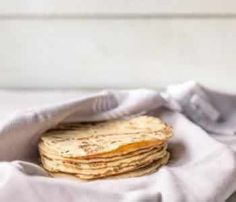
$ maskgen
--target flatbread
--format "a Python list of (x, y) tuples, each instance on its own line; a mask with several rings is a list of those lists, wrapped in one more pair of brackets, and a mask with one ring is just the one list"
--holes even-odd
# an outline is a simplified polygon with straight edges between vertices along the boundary
[(44, 134), (41, 138), (42, 143), (59, 155), (63, 157), (74, 158), (87, 158), (85, 159), (93, 158), (97, 156), (106, 155), (103, 157), (118, 155), (122, 155), (131, 151), (139, 150), (141, 148), (147, 148), (156, 145), (163, 144), (169, 138), (172, 136), (172, 131), (170, 127), (159, 119), (152, 117), (142, 116), (128, 120), (120, 120), (89, 124), (79, 124), (71, 126), (71, 125), (60, 130), (51, 130)]
[(112, 162), (119, 161), (124, 159), (128, 159), (132, 157), (146, 155), (144, 154), (148, 154), (151, 152), (157, 152), (163, 149), (165, 149), (167, 148), (167, 144), (165, 144), (157, 147), (153, 147), (137, 150), (123, 155), (107, 157), (107, 158), (102, 157), (98, 157), (91, 159), (86, 159), (68, 158), (62, 157), (54, 153), (49, 153), (51, 152), (46, 151), (42, 148), (40, 148), (40, 154), (41, 156), (45, 156), (52, 159), (74, 164), (82, 164), (99, 165), (99, 164)]
[(60, 125), (48, 131), (41, 136), (38, 147), (42, 165), (49, 173), (66, 173), (72, 176), (85, 180), (89, 180), (101, 178), (142, 176), (142, 175), (153, 172), (159, 167), (167, 162), (169, 158), (169, 154), (167, 151), (167, 141), (172, 135), (172, 128), (157, 118), (145, 116), (141, 116), (127, 120), (117, 120), (92, 123), (72, 123)]
[[(136, 177), (140, 177), (142, 176), (151, 174), (158, 170), (161, 166), (167, 164), (168, 161), (170, 156), (168, 152), (166, 155), (166, 156), (159, 160), (154, 161), (153, 163), (146, 166), (147, 167), (140, 168), (136, 170), (132, 171), (117, 175), (109, 176), (101, 179), (118, 179)], [(69, 174), (61, 172), (49, 172), (49, 174), (53, 177), (57, 178), (61, 178), (73, 180), (86, 181), (94, 180), (100, 178), (94, 178), (90, 179), (84, 178), (83, 177), (72, 174)]]
[(142, 150), (148, 150), (151, 148), (158, 148), (162, 147), (165, 143), (166, 142), (154, 141), (146, 141), (129, 144), (121, 146), (117, 149), (113, 151), (102, 153), (96, 154), (98, 155), (79, 156), (68, 157), (63, 155), (54, 149), (51, 145), (47, 145), (41, 141), (39, 144), (39, 149), (46, 152), (57, 156), (61, 156), (63, 158), (71, 159), (75, 159), (83, 161), (93, 161), (97, 159), (101, 159), (118, 158), (121, 156), (125, 156), (125, 155), (141, 151)]
[(80, 164), (73, 164), (64, 162), (59, 160), (51, 159), (45, 156), (42, 157), (42, 163), (47, 170), (55, 172), (59, 172), (59, 171), (63, 172), (80, 174), (85, 175), (112, 175), (125, 172), (136, 169), (140, 167), (142, 167), (156, 160), (161, 158), (166, 155), (166, 151), (167, 150), (163, 149), (161, 151), (157, 152), (155, 150), (151, 152), (143, 154), (144, 155), (131, 157), (127, 159), (122, 159), (119, 161), (102, 163), (98, 165), (84, 164), (78, 163)]

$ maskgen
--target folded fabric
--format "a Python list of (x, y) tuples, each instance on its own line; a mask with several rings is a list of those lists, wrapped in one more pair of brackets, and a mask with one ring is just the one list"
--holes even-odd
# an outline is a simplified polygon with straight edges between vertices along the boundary
[[(60, 101), (54, 104), (39, 106), (16, 113), (3, 121), (0, 126), (0, 201), (14, 202), (15, 201), (33, 202), (52, 201), (62, 202), (73, 201), (102, 201), (106, 202), (119, 201), (131, 202), (146, 201), (182, 202), (186, 201), (195, 202), (223, 202), (236, 190), (236, 158), (235, 154), (236, 130), (236, 96), (215, 92), (201, 86), (192, 81), (183, 84), (172, 86), (161, 92), (145, 89), (125, 91), (105, 91), (93, 94), (82, 95), (77, 98), (69, 99), (66, 95), (61, 97)], [(101, 180), (86, 183), (48, 177), (46, 172), (35, 164), (28, 162), (35, 162), (37, 155), (37, 145), (40, 135), (48, 129), (60, 123), (75, 121), (97, 121), (136, 116), (141, 114), (145, 114), (160, 117), (173, 126), (175, 135), (170, 142), (171, 161), (157, 172), (143, 177), (123, 179)]]

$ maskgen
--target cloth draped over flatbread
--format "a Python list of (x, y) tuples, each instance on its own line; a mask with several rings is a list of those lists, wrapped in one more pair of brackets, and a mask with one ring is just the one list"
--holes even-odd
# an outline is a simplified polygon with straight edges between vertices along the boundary
[[(127, 202), (151, 201), (178, 202), (188, 201), (195, 202), (223, 202), (236, 190), (236, 102), (236, 96), (212, 91), (194, 82), (188, 82), (183, 84), (171, 86), (160, 92), (148, 89), (144, 89), (117, 91), (104, 91), (91, 94), (90, 93), (71, 98), (65, 95), (56, 103), (29, 108), (11, 115), (0, 124), (0, 200), (9, 202), (20, 201), (28, 202), (55, 201), (61, 202), (72, 201), (101, 201), (114, 202), (118, 201)], [(86, 183), (65, 179), (50, 178), (45, 171), (33, 162), (38, 158), (37, 145), (41, 134), (60, 123), (101, 121), (122, 118), (130, 118), (138, 115), (148, 115), (160, 117), (173, 127), (175, 136), (170, 140), (169, 146), (172, 157), (171, 161), (154, 174), (136, 178), (101, 180)]]

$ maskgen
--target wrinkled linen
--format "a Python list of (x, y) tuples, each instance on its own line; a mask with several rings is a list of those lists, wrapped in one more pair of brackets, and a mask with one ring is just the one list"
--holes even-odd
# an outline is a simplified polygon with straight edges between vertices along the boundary
[[(0, 115), (0, 201), (13, 202), (17, 201), (32, 202), (52, 201), (63, 202), (93, 202), (97, 201), (112, 202), (141, 202), (145, 201), (156, 202), (224, 202), (236, 189), (236, 96), (212, 91), (194, 82), (170, 86), (161, 92), (148, 89), (144, 89), (117, 91), (105, 91), (94, 93), (82, 93), (69, 96), (67, 92), (58, 93), (48, 92), (44, 95), (39, 96), (34, 94), (31, 98), (25, 91), (14, 103), (29, 103), (24, 106), (19, 104), (18, 111), (6, 116)], [(173, 126), (175, 136), (170, 140), (169, 147), (171, 154), (171, 159), (169, 163), (161, 168), (154, 174), (136, 178), (108, 180), (99, 180), (88, 182), (83, 182), (52, 178), (48, 177), (46, 172), (36, 164), (38, 156), (37, 151), (37, 143), (40, 136), (43, 132), (59, 123), (75, 121), (96, 121), (131, 117), (146, 114), (160, 117)], [(14, 92), (0, 91), (0, 101), (10, 99), (7, 107), (15, 96)], [(10, 109), (15, 112), (15, 107)]]

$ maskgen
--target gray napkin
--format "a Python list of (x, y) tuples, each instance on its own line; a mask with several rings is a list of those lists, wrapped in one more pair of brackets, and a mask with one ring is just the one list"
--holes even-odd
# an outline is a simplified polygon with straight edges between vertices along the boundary
[[(81, 96), (71, 99), (66, 96), (62, 96), (59, 102), (52, 104), (39, 106), (18, 112), (5, 119), (0, 126), (0, 201), (19, 201), (30, 202), (55, 201), (59, 202), (76, 201), (99, 201), (110, 202), (115, 201), (140, 202), (147, 201), (182, 202), (186, 201), (195, 202), (223, 202), (236, 190), (236, 170), (235, 145), (236, 139), (234, 135), (236, 130), (236, 96), (215, 92), (205, 88), (194, 82), (188, 82), (180, 85), (171, 86), (161, 92), (145, 89), (125, 91), (105, 91), (98, 93)], [(142, 177), (116, 180), (99, 180), (87, 183), (47, 177), (47, 173), (35, 164), (31, 163), (37, 159), (37, 142), (42, 132), (62, 122), (81, 121), (95, 121), (121, 118), (127, 118), (142, 114), (147, 114), (160, 117), (173, 126), (175, 135), (170, 142), (169, 147), (172, 157), (171, 161), (154, 174)]]

